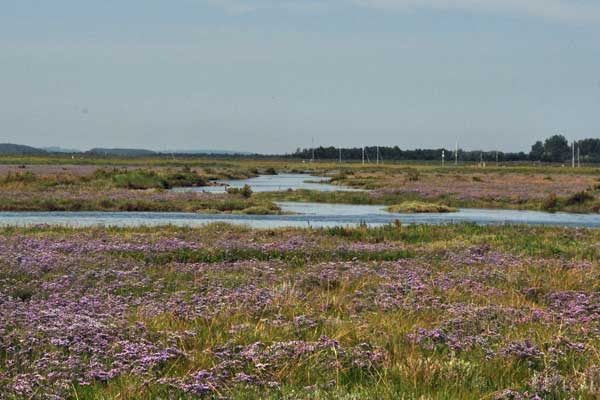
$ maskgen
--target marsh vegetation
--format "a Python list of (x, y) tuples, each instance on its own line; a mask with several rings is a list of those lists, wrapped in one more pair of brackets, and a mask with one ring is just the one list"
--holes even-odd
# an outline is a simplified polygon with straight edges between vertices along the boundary
[[(378, 228), (355, 228), (256, 230), (216, 224), (197, 229), (168, 227), (75, 229), (62, 227), (1, 228), (0, 237), (0, 386), (8, 399), (51, 398), (198, 398), (390, 398), (478, 399), (573, 398), (590, 399), (600, 396), (598, 324), (600, 316), (599, 230), (470, 225), (406, 226), (398, 223)], [(557, 168), (441, 168), (430, 165), (373, 165), (303, 164), (281, 161), (192, 160), (189, 165), (174, 165), (172, 160), (91, 162), (77, 165), (36, 158), (0, 167), (0, 210), (173, 211), (268, 214), (281, 212), (274, 200), (390, 205), (392, 211), (439, 210), (451, 211), (453, 207), (481, 207), (584, 211), (598, 211), (597, 169), (576, 171)], [(255, 193), (248, 187), (219, 194), (174, 192), (169, 188), (210, 184), (216, 179), (239, 178), (279, 172), (306, 172), (331, 178), (334, 183), (368, 190), (359, 192), (323, 192), (298, 190), (273, 193)]]
[[(252, 160), (185, 159), (177, 161), (159, 158), (145, 159), (89, 159), (86, 164), (72, 165), (73, 160), (46, 157), (30, 158), (3, 158), (4, 165), (0, 165), (0, 210), (9, 211), (27, 210), (46, 211), (64, 210), (111, 211), (165, 211), (220, 212), (230, 210), (269, 213), (278, 212), (274, 201), (295, 201), (329, 203), (382, 205), (389, 206), (411, 202), (433, 203), (452, 208), (485, 208), (580, 212), (598, 212), (600, 208), (600, 170), (592, 167), (573, 169), (549, 166), (535, 167), (520, 165), (505, 167), (482, 168), (467, 166), (441, 168), (430, 164), (400, 164), (372, 165), (317, 163), (305, 164), (292, 161)], [(328, 184), (360, 189), (364, 191), (338, 191), (298, 190), (278, 192), (250, 193), (234, 189), (230, 190), (229, 196), (222, 194), (211, 197), (201, 193), (169, 193), (171, 188), (213, 185), (216, 180), (241, 179), (284, 172), (293, 173), (304, 173), (331, 178)]]
[(202, 228), (71, 229), (58, 227), (6, 228), (0, 230), (0, 385), (8, 399), (49, 398), (231, 398), (235, 399), (294, 398), (430, 398), (434, 399), (597, 398), (599, 381), (598, 363), (600, 307), (598, 271), (600, 231), (549, 228), (456, 226), (388, 226), (380, 228), (337, 228), (318, 230), (252, 230), (221, 225)]

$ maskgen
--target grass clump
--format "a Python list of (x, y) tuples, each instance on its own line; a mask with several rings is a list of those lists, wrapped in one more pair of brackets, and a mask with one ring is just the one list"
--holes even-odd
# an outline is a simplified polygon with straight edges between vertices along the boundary
[(276, 214), (281, 212), (281, 210), (278, 206), (274, 205), (270, 206), (272, 207), (264, 206), (252, 206), (245, 209), (241, 211), (242, 214), (251, 215), (267, 215)]
[(167, 181), (170, 187), (194, 187), (205, 186), (209, 183), (205, 178), (192, 171), (181, 170), (183, 171), (174, 172), (168, 174), (164, 177)]
[(399, 204), (390, 206), (386, 208), (387, 211), (393, 213), (441, 213), (456, 212), (458, 209), (441, 204), (412, 201), (414, 202), (406, 202)]
[(19, 287), (13, 290), (12, 297), (21, 301), (25, 302), (29, 301), (32, 297), (34, 293), (33, 289), (29, 287)]
[(418, 169), (412, 168), (408, 168), (406, 172), (407, 179), (410, 181), (419, 181), (420, 179), (420, 173)]
[(578, 205), (583, 204), (589, 201), (594, 199), (593, 195), (585, 191), (580, 191), (570, 196), (565, 200), (565, 204), (568, 206), (573, 205)]
[(252, 196), (253, 192), (250, 186), (246, 184), (242, 188), (228, 187), (226, 190), (227, 193), (233, 195), (240, 195), (245, 198), (249, 198)]
[(36, 175), (29, 171), (27, 171), (23, 173), (14, 173), (14, 174), (10, 172), (3, 178), (3, 183), (31, 183), (36, 181), (37, 179)]
[(119, 188), (136, 189), (169, 189), (175, 187), (198, 186), (207, 186), (207, 180), (194, 172), (189, 170), (184, 169), (176, 172), (159, 173), (149, 170), (142, 170), (122, 171), (111, 174), (108, 174), (112, 179), (114, 186)]
[(552, 193), (542, 200), (541, 209), (544, 211), (552, 212), (556, 212), (560, 207), (559, 201), (556, 195), (557, 194)]
[(116, 187), (120, 188), (135, 189), (143, 189), (160, 188), (167, 189), (171, 187), (166, 179), (164, 179), (154, 172), (150, 171), (137, 170), (135, 171), (128, 171), (123, 173), (117, 174), (112, 177), (112, 181)]

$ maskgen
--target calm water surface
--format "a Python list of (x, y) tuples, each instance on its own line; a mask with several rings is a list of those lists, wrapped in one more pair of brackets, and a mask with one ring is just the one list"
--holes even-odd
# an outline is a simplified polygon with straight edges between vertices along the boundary
[(215, 222), (224, 222), (245, 225), (256, 228), (353, 226), (364, 223), (370, 226), (380, 226), (399, 220), (404, 224), (444, 224), (470, 222), (484, 225), (497, 224), (514, 224), (583, 227), (600, 227), (600, 215), (592, 214), (547, 213), (531, 211), (471, 209), (462, 209), (455, 213), (423, 214), (393, 214), (386, 212), (382, 206), (325, 204), (285, 202), (278, 204), (286, 211), (298, 213), (294, 215), (269, 215), (265, 216), (177, 213), (110, 212), (0, 212), (0, 226), (22, 226), (44, 224), (82, 227), (103, 225), (116, 226), (157, 226), (161, 225), (200, 226)]
[[(316, 183), (319, 182), (327, 182), (330, 178), (316, 176), (304, 174), (280, 174), (278, 175), (262, 175), (253, 178), (241, 180), (219, 180), (217, 183), (231, 187), (240, 188), (247, 184), (251, 187), (254, 192), (270, 192), (302, 189), (320, 191), (357, 191), (357, 189), (351, 189), (346, 187), (324, 183)], [(226, 186), (210, 186), (206, 187), (184, 187), (172, 189), (173, 191), (182, 192), (199, 192), (224, 193)]]

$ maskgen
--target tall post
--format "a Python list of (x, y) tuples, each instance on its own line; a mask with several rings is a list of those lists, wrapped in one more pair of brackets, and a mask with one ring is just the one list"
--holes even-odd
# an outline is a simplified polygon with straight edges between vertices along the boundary
[(362, 150), (362, 163), (364, 166), (365, 162), (365, 149), (363, 145)]
[(342, 161), (342, 150), (340, 146), (339, 151), (339, 162), (341, 165)]
[(455, 148), (455, 166), (459, 165), (458, 164), (458, 141), (456, 141)]
[(442, 150), (442, 167), (446, 166), (445, 165), (445, 150)]
[(575, 143), (573, 140), (572, 145), (572, 168), (575, 168)]

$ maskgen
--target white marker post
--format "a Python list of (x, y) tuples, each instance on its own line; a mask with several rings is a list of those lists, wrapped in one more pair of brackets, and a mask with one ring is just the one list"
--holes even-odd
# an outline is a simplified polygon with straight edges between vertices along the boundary
[(457, 139), (455, 146), (455, 166), (459, 165), (458, 164), (458, 141)]

